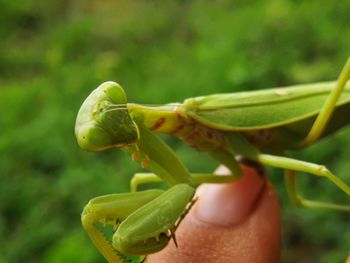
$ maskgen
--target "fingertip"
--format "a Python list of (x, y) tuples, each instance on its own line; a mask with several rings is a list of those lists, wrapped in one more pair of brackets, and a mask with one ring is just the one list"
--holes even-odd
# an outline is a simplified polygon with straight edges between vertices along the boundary
[[(264, 186), (265, 182), (259, 175), (255, 173), (253, 169), (246, 167), (242, 167), (243, 171), (243, 175), (234, 182), (227, 184), (207, 184), (203, 185), (198, 193), (199, 199), (197, 206), (194, 209), (194, 214), (198, 220), (211, 224), (225, 226), (232, 226), (241, 223), (249, 215), (255, 204)], [(226, 168), (220, 168), (215, 172), (222, 172), (227, 173)]]

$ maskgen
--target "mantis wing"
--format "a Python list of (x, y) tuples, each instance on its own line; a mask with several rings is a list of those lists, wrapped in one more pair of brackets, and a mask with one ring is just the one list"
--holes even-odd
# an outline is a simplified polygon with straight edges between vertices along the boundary
[[(227, 94), (217, 94), (189, 99), (184, 102), (184, 106), (187, 113), (197, 121), (206, 126), (216, 129), (231, 131), (245, 131), (270, 128), (281, 126), (304, 120), (311, 117), (316, 116), (323, 105), (332, 88), (336, 86), (336, 82), (321, 83), (305, 85), (301, 85), (285, 88), (279, 88), (253, 92), (243, 92)], [(348, 84), (336, 106), (344, 105), (350, 112), (350, 85)], [(350, 122), (350, 113), (347, 118), (341, 121), (345, 124)]]

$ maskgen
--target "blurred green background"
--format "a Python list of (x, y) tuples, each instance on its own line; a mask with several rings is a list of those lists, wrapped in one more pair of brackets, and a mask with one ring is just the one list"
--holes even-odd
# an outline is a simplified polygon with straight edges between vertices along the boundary
[[(114, 80), (123, 85), (131, 102), (146, 103), (164, 103), (181, 101), (189, 97), (217, 93), (250, 90), (335, 79), (350, 53), (350, 1), (323, 1), (322, 8), (319, 1), (81, 1), (1, 1), (0, 6), (0, 255), (0, 262), (104, 262), (80, 226), (80, 212), (90, 198), (109, 193), (128, 191), (130, 176), (141, 168), (121, 152), (116, 150), (97, 153), (87, 153), (78, 148), (74, 135), (75, 116), (85, 97), (103, 81)], [(283, 262), (344, 262), (350, 247), (349, 214), (297, 208), (290, 204), (283, 185), (282, 172), (273, 170), (270, 177), (276, 187), (281, 201), (283, 220)], [(301, 153), (291, 153), (297, 158), (326, 164), (340, 177), (350, 184), (350, 128), (335, 135)], [(300, 175), (301, 187), (308, 197), (344, 203), (349, 201), (348, 197), (325, 180)], [(165, 138), (192, 171), (212, 171), (218, 164), (173, 138)]]

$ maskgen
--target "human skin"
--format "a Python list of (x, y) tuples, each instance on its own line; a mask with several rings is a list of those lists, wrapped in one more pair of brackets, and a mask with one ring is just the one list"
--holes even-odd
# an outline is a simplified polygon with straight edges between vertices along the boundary
[[(180, 225), (176, 232), (177, 248), (172, 240), (165, 249), (148, 257), (147, 262), (151, 263), (194, 262), (204, 262), (208, 263), (217, 262), (233, 262), (237, 263), (244, 262), (267, 263), (280, 262), (281, 240), (281, 227), (279, 206), (274, 189), (269, 182), (252, 168), (243, 165), (243, 175), (236, 182), (228, 184), (205, 184), (198, 188), (197, 192), (198, 200)], [(216, 170), (216, 174), (229, 174), (228, 169), (222, 166)]]

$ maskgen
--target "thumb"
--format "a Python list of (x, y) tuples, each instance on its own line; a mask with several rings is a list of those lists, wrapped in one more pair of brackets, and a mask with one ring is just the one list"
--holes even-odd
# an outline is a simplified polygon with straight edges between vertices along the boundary
[[(199, 199), (180, 225), (176, 232), (178, 246), (177, 248), (172, 240), (167, 247), (160, 252), (149, 256), (147, 262), (155, 263), (164, 262), (235, 262), (280, 262), (280, 223), (279, 208), (275, 193), (270, 183), (266, 183), (252, 168), (242, 167), (244, 174), (236, 182), (228, 184), (204, 184), (196, 191)], [(220, 167), (217, 173), (229, 173), (225, 167)]]

